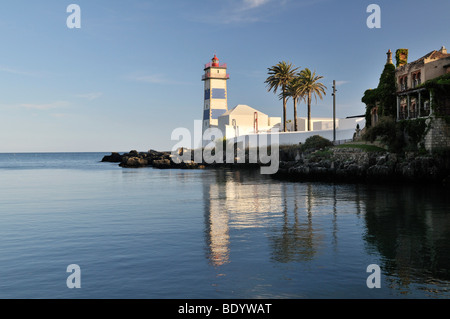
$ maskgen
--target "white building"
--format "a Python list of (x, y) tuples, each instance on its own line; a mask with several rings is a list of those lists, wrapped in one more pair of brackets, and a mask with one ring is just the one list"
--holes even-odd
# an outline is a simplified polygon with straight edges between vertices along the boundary
[(281, 122), (281, 117), (270, 117), (266, 114), (259, 111), (247, 105), (239, 105), (221, 115), (218, 120), (218, 127), (224, 135), (224, 137), (228, 138), (255, 133), (268, 132), (274, 129), (279, 129)]
[[(333, 118), (311, 118), (311, 123), (312, 131), (307, 131), (307, 118), (298, 117), (298, 130), (294, 132), (293, 126), (293, 122), (287, 124), (288, 132), (281, 132), (281, 117), (272, 117), (249, 106), (240, 104), (229, 110), (227, 103), (227, 81), (229, 77), (226, 63), (219, 64), (219, 60), (215, 54), (212, 61), (205, 65), (202, 80), (205, 82), (204, 87), (204, 99), (202, 133), (204, 138), (203, 146), (222, 138), (231, 139), (246, 136), (270, 134), (277, 132), (279, 139), (279, 144), (295, 144), (302, 143), (309, 137), (315, 135), (320, 135), (328, 139), (333, 140)], [(365, 125), (364, 117), (353, 117), (355, 118), (336, 119), (336, 140), (345, 140), (352, 139), (357, 126), (362, 130)]]

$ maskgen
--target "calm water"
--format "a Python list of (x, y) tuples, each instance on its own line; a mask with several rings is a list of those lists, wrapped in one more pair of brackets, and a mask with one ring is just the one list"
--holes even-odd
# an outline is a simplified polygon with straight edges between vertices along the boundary
[[(427, 188), (295, 183), (275, 180), (256, 171), (123, 169), (114, 164), (98, 162), (105, 153), (78, 153), (72, 154), (0, 154), (0, 298), (450, 298), (450, 195), (439, 188)], [(69, 289), (66, 285), (68, 264), (78, 264), (81, 269), (81, 289)], [(366, 267), (375, 263), (381, 267), (381, 288), (368, 289)]]

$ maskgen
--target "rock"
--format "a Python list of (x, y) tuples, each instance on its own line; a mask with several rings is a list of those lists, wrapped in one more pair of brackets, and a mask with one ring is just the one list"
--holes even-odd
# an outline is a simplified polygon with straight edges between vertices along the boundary
[(154, 160), (152, 164), (153, 167), (162, 169), (167, 168), (171, 168), (172, 164), (172, 162), (168, 159), (161, 159), (157, 160)]
[(378, 156), (376, 159), (376, 165), (384, 165), (386, 163), (387, 159), (387, 155), (381, 155), (383, 156)]
[(103, 157), (102, 162), (115, 162), (119, 163), (123, 160), (122, 159), (123, 156), (116, 152), (112, 152), (111, 155), (107, 155)]
[(140, 157), (134, 156), (132, 157), (124, 157), (120, 165), (122, 167), (135, 168), (148, 166), (148, 160), (145, 159)]

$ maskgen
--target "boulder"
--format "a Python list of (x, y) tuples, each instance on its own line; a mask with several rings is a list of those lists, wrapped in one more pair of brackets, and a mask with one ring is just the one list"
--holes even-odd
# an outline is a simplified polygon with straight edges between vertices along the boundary
[(152, 166), (156, 168), (164, 169), (166, 168), (170, 168), (172, 167), (172, 163), (169, 159), (163, 158), (164, 159), (153, 160)]
[(124, 157), (120, 165), (122, 167), (135, 168), (148, 166), (148, 160), (145, 159), (140, 157), (134, 156), (132, 157)]
[(116, 152), (112, 152), (111, 155), (107, 155), (103, 157), (102, 162), (112, 162), (119, 163), (123, 160), (122, 159), (123, 156)]

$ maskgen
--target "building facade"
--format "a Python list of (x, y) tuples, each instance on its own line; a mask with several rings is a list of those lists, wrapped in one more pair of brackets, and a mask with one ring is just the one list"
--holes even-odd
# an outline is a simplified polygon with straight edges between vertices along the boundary
[(423, 84), (427, 81), (437, 78), (450, 72), (450, 54), (448, 54), (446, 48), (443, 47), (439, 50), (435, 50), (415, 61), (407, 63), (407, 50), (401, 49), (397, 53), (397, 67), (395, 73), (397, 89), (397, 120), (411, 119), (415, 118), (432, 116), (433, 91), (428, 90)]
[(226, 138), (231, 138), (243, 135), (251, 134), (266, 133), (275, 130), (280, 130), (281, 121), (281, 117), (270, 117), (266, 114), (255, 109), (247, 105), (239, 104), (219, 117), (218, 122), (218, 126)]

